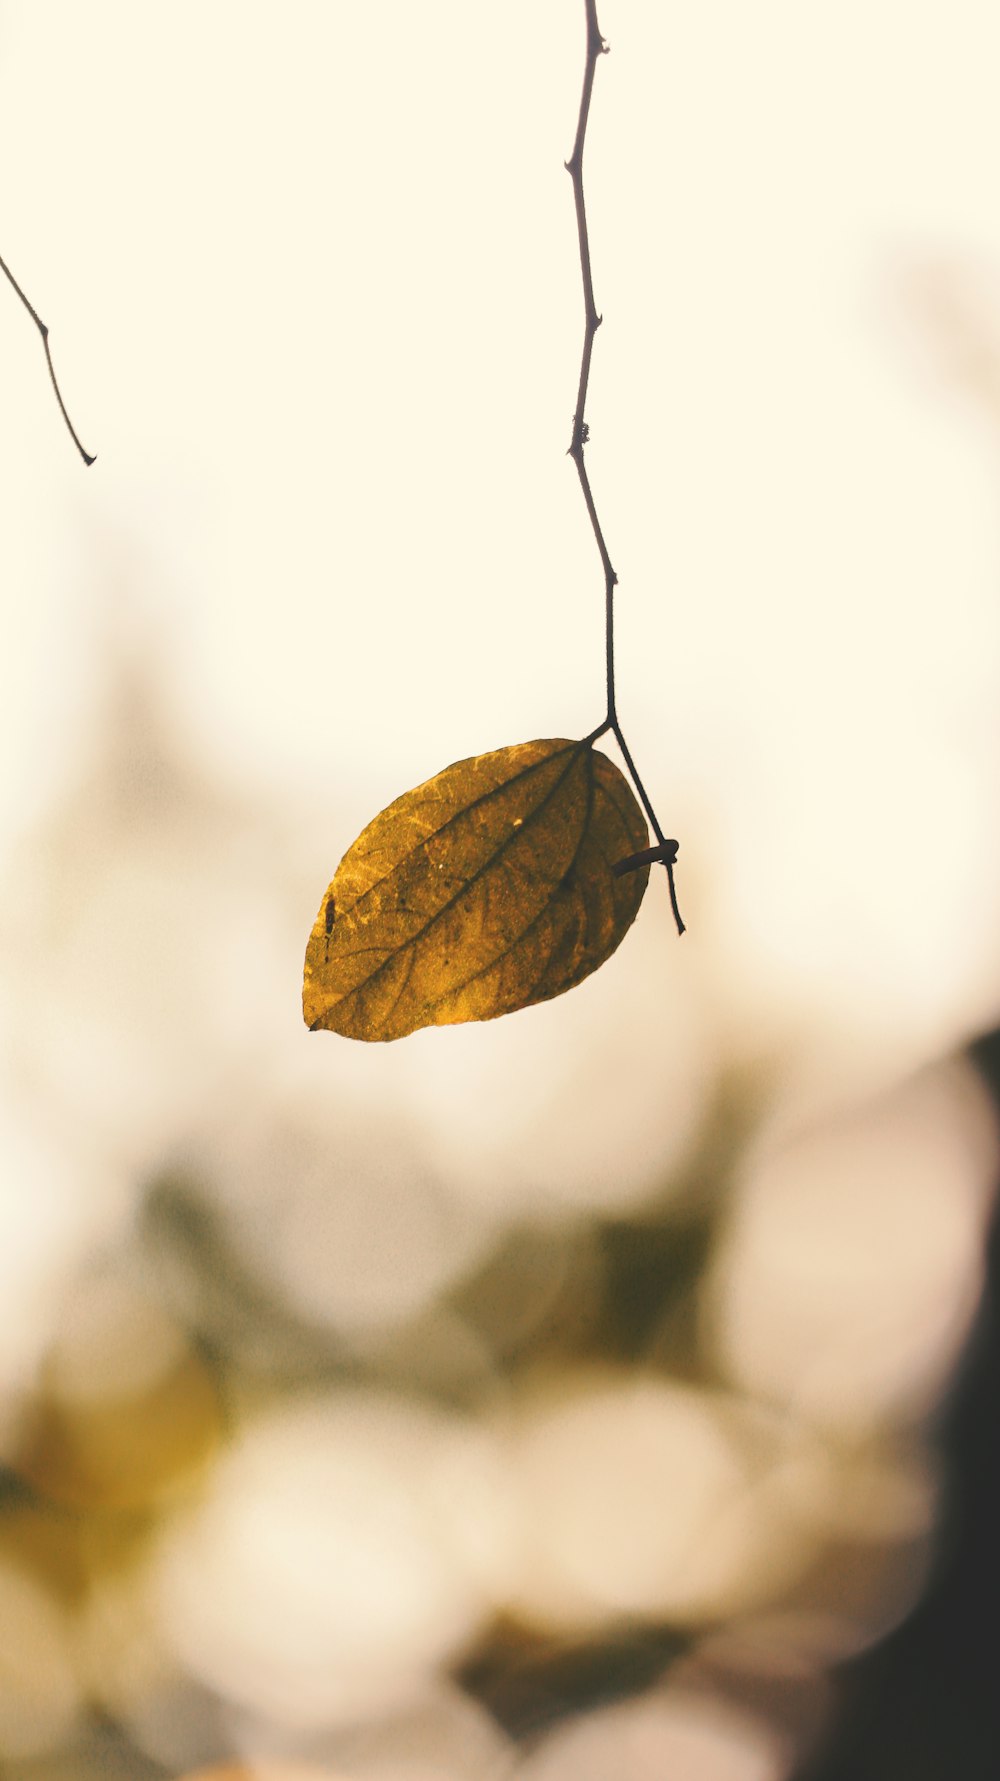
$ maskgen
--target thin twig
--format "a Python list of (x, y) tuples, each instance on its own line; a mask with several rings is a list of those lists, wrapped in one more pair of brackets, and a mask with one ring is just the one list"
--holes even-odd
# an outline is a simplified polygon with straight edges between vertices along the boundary
[(585, 311), (585, 329), (576, 407), (569, 455), (574, 459), (605, 576), (605, 629), (607, 716), (589, 740), (594, 740), (610, 729), (617, 741), (634, 786), (658, 842), (647, 858), (641, 855), (620, 863), (619, 870), (631, 870), (654, 861), (665, 865), (672, 909), (679, 934), (685, 931), (677, 903), (673, 870), (678, 844), (665, 838), (628, 748), (618, 720), (616, 705), (614, 647), (614, 590), (617, 580), (599, 520), (583, 454), (590, 434), (585, 415), (594, 338), (602, 320), (595, 303), (583, 180), (583, 153), (597, 61), (608, 49), (598, 26), (596, 0), (585, 0), (587, 48), (583, 85), (576, 135), (570, 160), (564, 164), (572, 179), (577, 222)]
[(585, 308), (585, 330), (576, 407), (569, 454), (574, 460), (603, 566), (606, 586), (606, 619), (608, 722), (615, 722), (613, 656), (613, 589), (617, 581), (600, 525), (584, 459), (584, 449), (589, 433), (585, 413), (594, 338), (602, 319), (597, 313), (594, 295), (583, 181), (583, 152), (597, 60), (607, 49), (598, 25), (595, 0), (586, 0), (587, 53), (577, 131), (570, 160), (564, 164), (572, 179), (577, 223)]
[(48, 340), (49, 330), (47, 326), (42, 320), (5, 262), (0, 257), (0, 269), (5, 275), (38, 329), (42, 340), (50, 377), (59, 407), (68, 430), (85, 464), (90, 467), (97, 459), (85, 450), (75, 430), (65, 405), (56, 376)]

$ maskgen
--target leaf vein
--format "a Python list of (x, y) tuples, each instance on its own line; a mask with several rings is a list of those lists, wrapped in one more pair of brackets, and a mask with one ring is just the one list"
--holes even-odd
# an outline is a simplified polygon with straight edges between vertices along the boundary
[[(573, 745), (570, 759), (562, 773), (537, 807), (514, 834), (504, 838), (489, 858), (468, 877), (461, 880), (458, 890), (425, 921), (422, 926), (399, 947), (389, 958), (385, 960), (340, 999), (340, 1005), (345, 1005), (370, 987), (384, 970), (388, 967), (404, 948), (409, 949), (412, 956), (419, 943), (429, 937), (435, 927), (462, 896), (499, 862), (516, 837), (522, 837), (526, 828), (537, 823), (546, 807), (562, 786), (574, 763), (574, 757), (583, 744), (578, 743)], [(535, 917), (493, 960), (470, 978), (470, 982), (505, 956), (523, 940), (525, 934), (530, 931), (539, 917)], [(588, 786), (592, 788), (594, 772), (592, 751), (588, 749)], [(385, 950), (377, 947), (359, 948), (352, 947), (347, 956), (354, 957), (365, 951), (371, 952)], [(585, 820), (573, 859), (574, 865), (587, 828)], [(394, 872), (419, 849), (415, 849), (395, 866)], [(551, 904), (552, 898), (538, 914), (542, 915)], [(456, 993), (451, 989), (438, 1000), (445, 1000), (447, 994)], [(515, 781), (504, 781), (507, 786)], [(466, 987), (462, 984), (455, 989)], [(471, 805), (465, 808), (471, 809), (475, 806)], [(377, 882), (384, 884), (386, 879)], [(555, 757), (548, 756), (547, 761)], [(392, 877), (392, 872), (385, 877)], [(496, 791), (503, 789), (497, 786)], [(465, 814), (459, 811), (456, 815)]]

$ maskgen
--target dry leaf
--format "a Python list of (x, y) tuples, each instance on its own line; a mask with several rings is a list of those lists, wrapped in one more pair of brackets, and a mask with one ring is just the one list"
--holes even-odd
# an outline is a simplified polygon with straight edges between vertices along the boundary
[(649, 843), (644, 817), (621, 771), (589, 741), (531, 741), (460, 761), (396, 800), (371, 822), (344, 857), (324, 900), (306, 950), (302, 1009), (308, 1026), (366, 1040), (397, 1039), (422, 1026), (488, 1019), (551, 998), (580, 982), (611, 956), (636, 916), (648, 879), (648, 866), (616, 878), (614, 864)]

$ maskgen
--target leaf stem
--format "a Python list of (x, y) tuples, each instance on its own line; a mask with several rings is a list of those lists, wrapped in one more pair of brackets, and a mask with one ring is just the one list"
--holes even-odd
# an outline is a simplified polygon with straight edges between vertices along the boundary
[(594, 339), (602, 320), (595, 303), (583, 179), (583, 155), (597, 60), (609, 50), (598, 25), (596, 0), (585, 0), (587, 49), (580, 108), (572, 155), (565, 165), (572, 178), (578, 233), (585, 312), (585, 327), (579, 382), (569, 454), (574, 460), (605, 576), (605, 637), (607, 713), (604, 723), (586, 739), (592, 742), (610, 729), (617, 741), (634, 786), (657, 840), (656, 859), (666, 867), (670, 900), (679, 935), (686, 931), (677, 904), (673, 868), (678, 843), (666, 840), (620, 728), (616, 706), (614, 640), (614, 591), (618, 578), (612, 564), (597, 512), (583, 453), (590, 434), (585, 415)]
[(51, 381), (60, 410), (67, 428), (80, 455), (88, 467), (96, 461), (95, 456), (87, 453), (72, 423), (61, 393), (55, 371), (48, 339), (49, 331), (4, 260), (0, 256), (0, 269), (6, 277), (38, 329), (42, 340)]

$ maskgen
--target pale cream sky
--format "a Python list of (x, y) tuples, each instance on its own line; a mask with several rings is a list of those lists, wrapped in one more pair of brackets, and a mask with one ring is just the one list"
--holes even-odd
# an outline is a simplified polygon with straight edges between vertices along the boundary
[[(570, 186), (561, 164), (572, 143), (583, 56), (582, 6), (571, 0), (480, 6), (207, 5), (9, 0), (0, 13), (0, 144), (8, 171), (1, 249), (48, 323), (69, 406), (97, 465), (85, 473), (60, 429), (35, 332), (10, 294), (0, 293), (0, 474), (6, 501), (0, 548), (8, 640), (0, 732), (11, 774), (0, 838), (23, 825), (77, 754), (109, 625), (135, 626), (162, 655), (178, 722), (200, 759), (292, 800), (315, 796), (316, 902), (342, 851), (375, 808), (454, 758), (536, 735), (583, 733), (603, 712), (600, 571), (567, 450), (583, 323)], [(663, 824), (680, 838), (683, 905), (724, 1024), (739, 1032), (827, 1028), (851, 1052), (867, 1032), (916, 1063), (1000, 1007), (1000, 862), (994, 832), (1000, 758), (996, 415), (961, 387), (941, 310), (972, 307), (1000, 330), (999, 128), (993, 91), (1000, 25), (988, 0), (926, 6), (723, 1), (692, 8), (606, 2), (586, 168), (597, 301), (604, 314), (591, 381), (592, 477), (619, 580), (620, 713)], [(666, 980), (682, 971), (662, 899), (652, 897)]]

